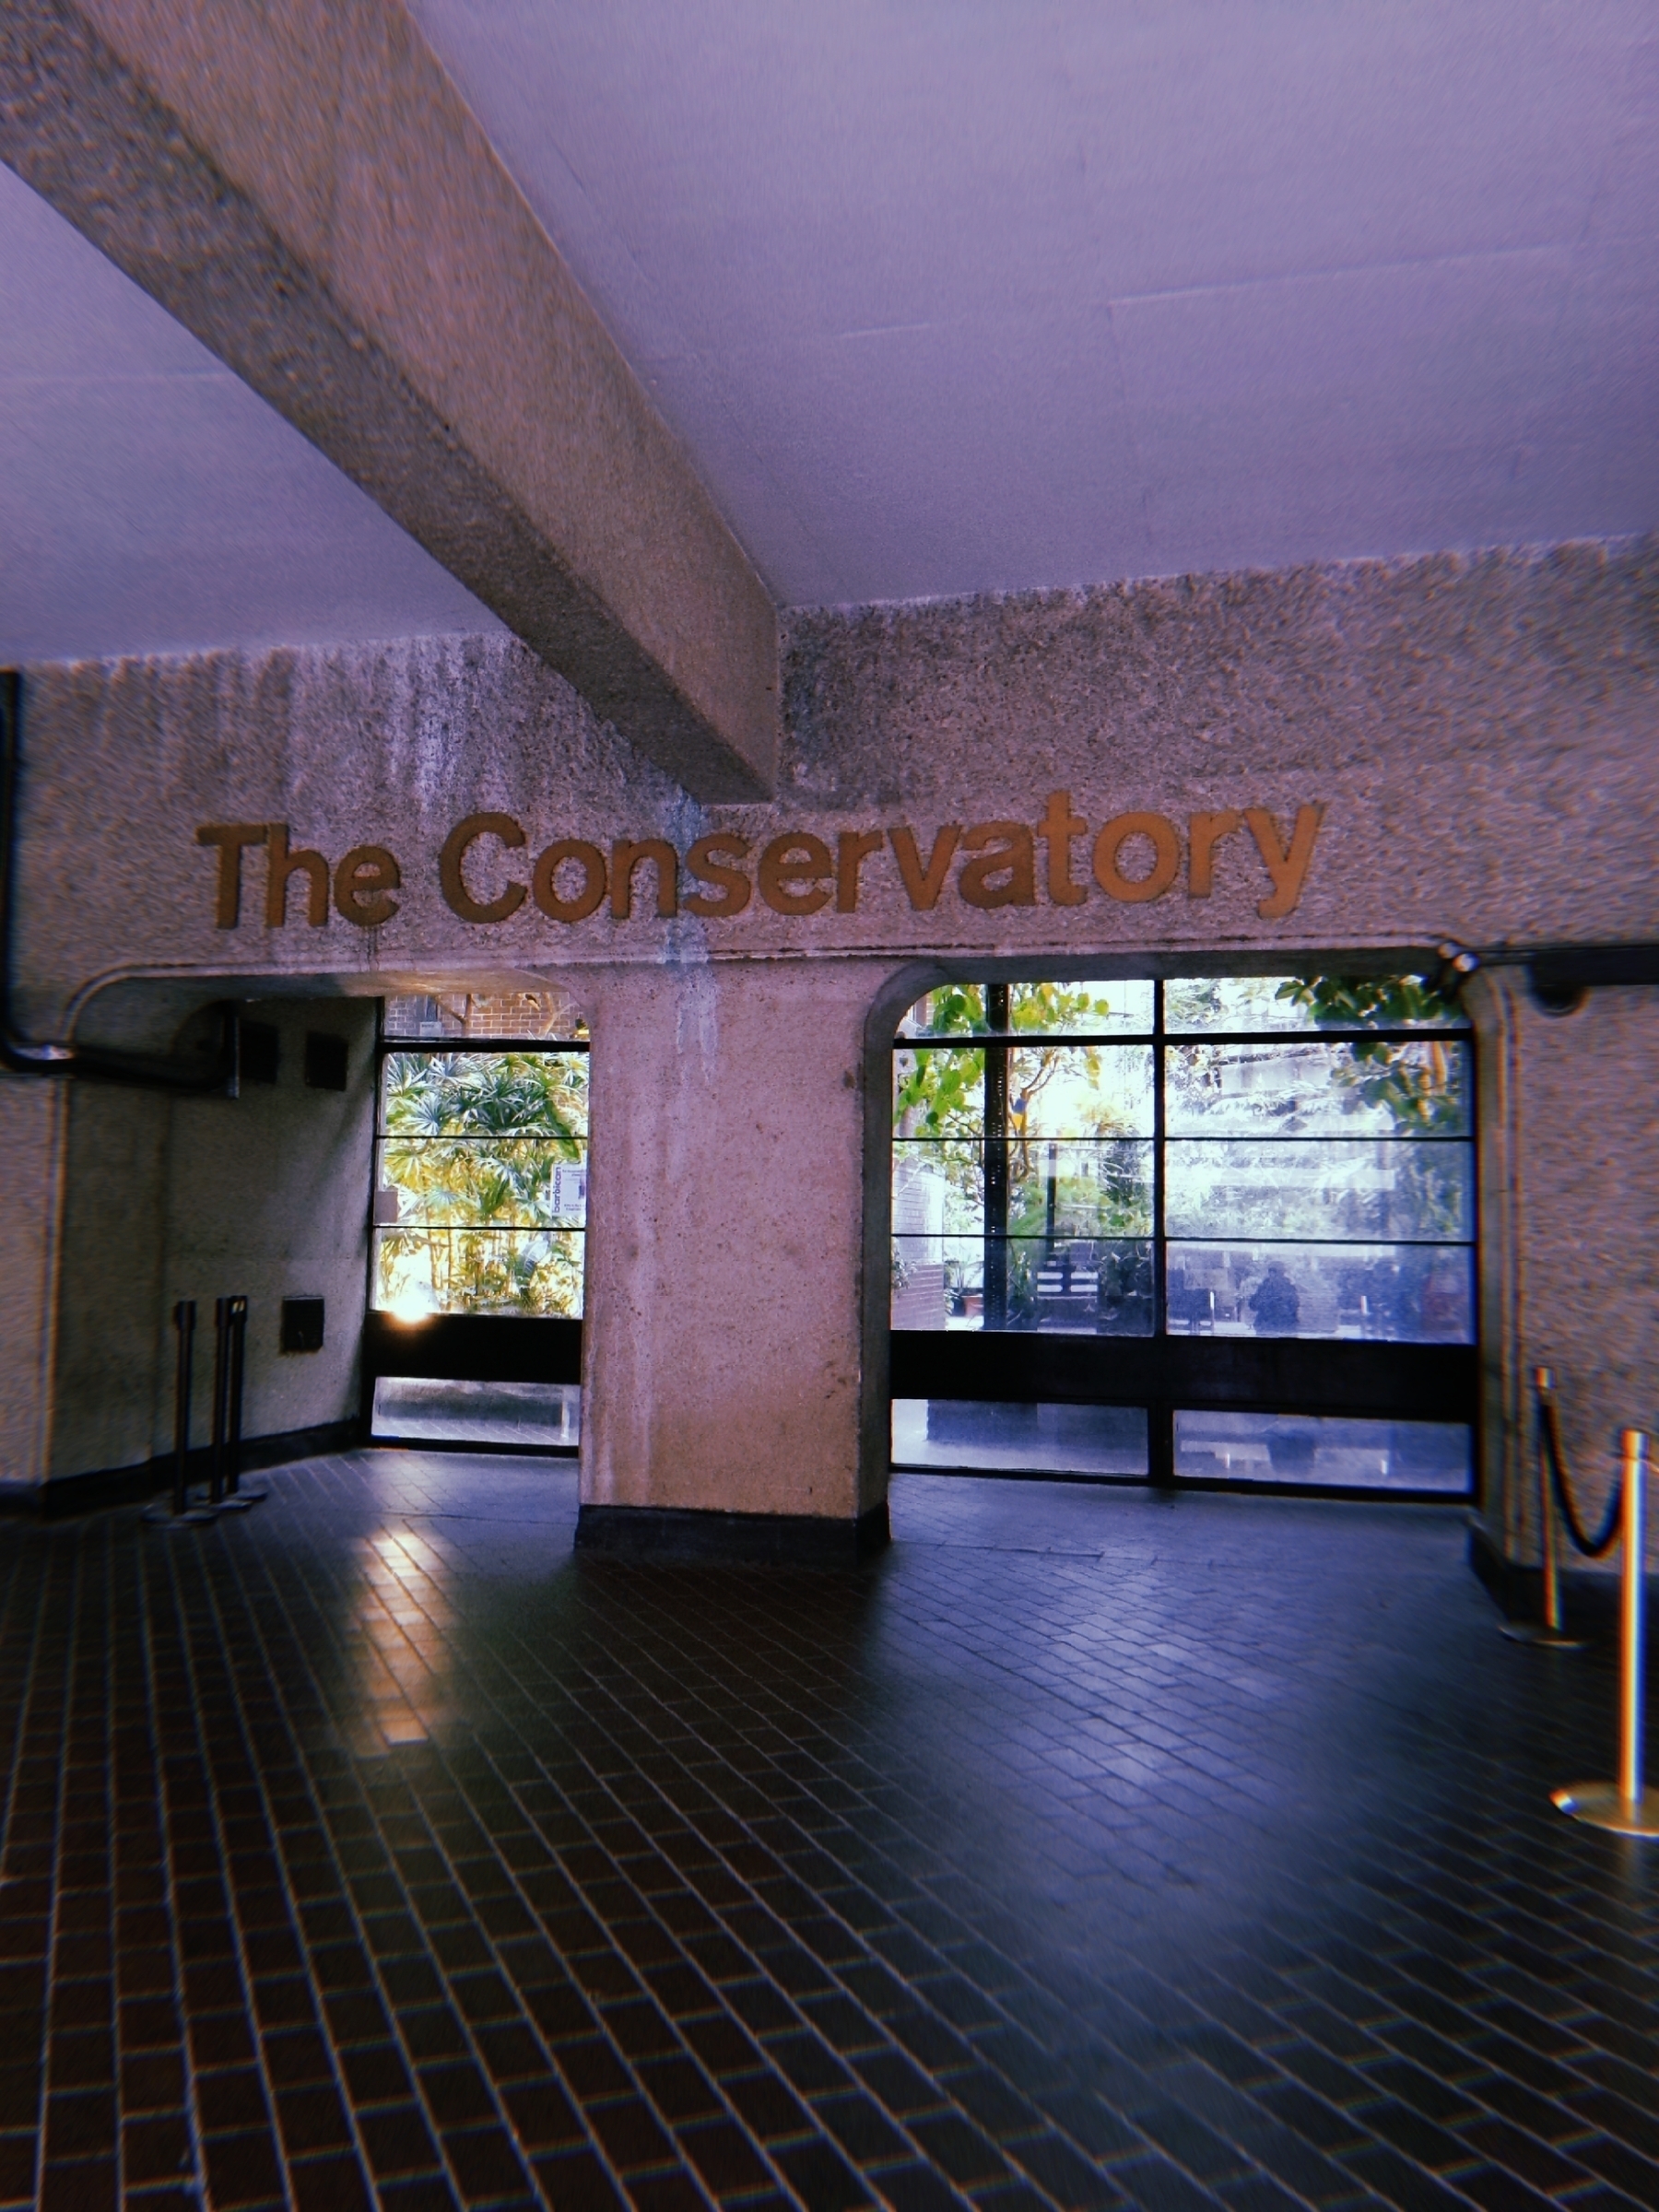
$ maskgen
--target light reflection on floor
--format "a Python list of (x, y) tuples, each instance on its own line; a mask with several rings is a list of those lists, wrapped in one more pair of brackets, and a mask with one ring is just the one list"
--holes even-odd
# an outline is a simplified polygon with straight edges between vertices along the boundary
[(446, 1716), (447, 1637), (455, 1618), (447, 1590), (448, 1573), (442, 1555), (418, 1535), (406, 1529), (358, 1538), (354, 1547), (359, 1589), (346, 1640), (355, 1674), (347, 1694), (352, 1747), (360, 1755), (389, 1747), (412, 1744), (431, 1736)]

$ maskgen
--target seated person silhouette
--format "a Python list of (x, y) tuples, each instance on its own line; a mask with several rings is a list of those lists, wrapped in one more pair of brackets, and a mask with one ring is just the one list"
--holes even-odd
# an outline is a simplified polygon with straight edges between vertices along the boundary
[(1300, 1312), (1300, 1296), (1295, 1285), (1288, 1275), (1282, 1262), (1276, 1260), (1269, 1264), (1266, 1273), (1247, 1301), (1253, 1318), (1255, 1333), (1276, 1335), (1295, 1334)]

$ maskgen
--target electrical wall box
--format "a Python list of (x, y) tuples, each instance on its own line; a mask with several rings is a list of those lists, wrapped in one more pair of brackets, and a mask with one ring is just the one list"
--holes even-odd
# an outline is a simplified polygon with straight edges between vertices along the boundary
[(302, 1353), (321, 1351), (324, 1342), (325, 1300), (321, 1297), (284, 1298), (280, 1311), (280, 1350), (284, 1353)]
[(305, 1040), (304, 1063), (304, 1082), (308, 1087), (343, 1092), (347, 1087), (348, 1065), (348, 1047), (347, 1039), (331, 1033), (308, 1031)]
[(277, 1082), (280, 1059), (280, 1037), (278, 1030), (272, 1024), (243, 1020), (239, 1023), (237, 1069), (239, 1079), (243, 1084), (274, 1085)]

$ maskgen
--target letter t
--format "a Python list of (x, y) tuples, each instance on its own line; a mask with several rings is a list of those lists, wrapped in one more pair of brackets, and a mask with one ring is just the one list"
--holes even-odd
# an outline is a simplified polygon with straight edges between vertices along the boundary
[(220, 929), (236, 928), (240, 919), (241, 854), (243, 847), (265, 844), (268, 827), (263, 823), (241, 823), (237, 824), (210, 824), (198, 827), (194, 837), (199, 845), (218, 847), (219, 853), (216, 924)]
[(1087, 834), (1087, 821), (1072, 813), (1069, 791), (1052, 792), (1045, 815), (1038, 826), (1038, 832), (1047, 843), (1047, 889), (1052, 902), (1065, 907), (1084, 904), (1088, 895), (1086, 887), (1072, 881), (1070, 860), (1072, 841)]

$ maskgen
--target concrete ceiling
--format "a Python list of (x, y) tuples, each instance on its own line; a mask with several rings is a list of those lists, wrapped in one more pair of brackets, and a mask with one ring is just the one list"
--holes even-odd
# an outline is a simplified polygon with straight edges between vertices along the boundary
[(1645, 0), (840, 0), (831, 7), (788, 0), (414, 0), (428, 35), (784, 604), (859, 601), (1620, 532), (1659, 523), (1659, 19)]
[[(834, 8), (753, 0), (414, 0), (426, 33), (782, 604), (851, 602), (1632, 531), (1659, 525), (1659, 38), (1651, 0), (1260, 0), (840, 1)], [(494, 618), (322, 457), (6, 171), (0, 177), (0, 525), (6, 544), (0, 653), (11, 657), (492, 628)]]

